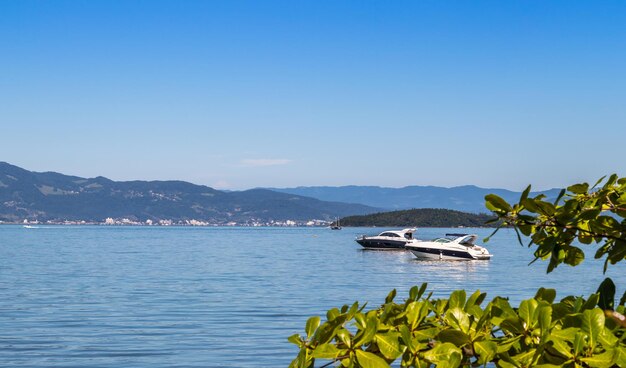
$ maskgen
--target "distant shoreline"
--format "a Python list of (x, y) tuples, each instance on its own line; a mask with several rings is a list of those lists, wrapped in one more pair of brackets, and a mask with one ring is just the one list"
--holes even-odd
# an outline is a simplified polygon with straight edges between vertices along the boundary
[[(298, 228), (329, 229), (329, 226), (285, 225), (264, 225), (260, 226), (246, 225), (193, 225), (183, 224), (163, 225), (155, 224), (151, 225), (139, 224), (113, 224), (113, 225), (101, 223), (86, 223), (82, 224), (56, 223), (25, 224), (21, 223), (1, 222), (0, 226), (14, 226), (27, 228), (64, 227), (99, 227), (108, 228), (131, 227), (154, 228)], [(344, 229), (380, 229), (403, 228), (413, 227), (420, 228), (446, 229), (455, 228), (455, 229), (472, 228), (490, 229), (493, 227), (481, 226), (420, 226), (410, 225), (392, 226), (380, 225), (378, 226), (343, 226)]]

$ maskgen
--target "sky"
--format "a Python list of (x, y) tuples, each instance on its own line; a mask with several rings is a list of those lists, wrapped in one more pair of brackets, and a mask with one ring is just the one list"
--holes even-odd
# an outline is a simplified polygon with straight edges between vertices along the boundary
[(626, 1), (322, 1), (57, 1), (1, 0), (0, 5), (0, 160), (34, 171), (53, 171), (84, 177), (104, 176), (114, 180), (181, 180), (231, 190), (265, 187), (368, 185), (399, 187), (411, 185), (459, 186), (464, 185), (521, 190), (529, 184), (538, 189), (561, 187), (613, 173), (626, 176)]

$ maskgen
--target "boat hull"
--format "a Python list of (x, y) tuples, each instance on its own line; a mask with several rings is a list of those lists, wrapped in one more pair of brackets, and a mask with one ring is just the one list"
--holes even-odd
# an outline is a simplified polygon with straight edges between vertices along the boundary
[(407, 248), (419, 259), (438, 260), (489, 260), (492, 256), (487, 253), (472, 252), (455, 249), (449, 249), (425, 247), (414, 247)]
[(366, 249), (379, 250), (405, 250), (406, 241), (383, 240), (379, 239), (372, 239), (364, 237), (365, 238), (360, 238), (356, 240), (362, 247)]

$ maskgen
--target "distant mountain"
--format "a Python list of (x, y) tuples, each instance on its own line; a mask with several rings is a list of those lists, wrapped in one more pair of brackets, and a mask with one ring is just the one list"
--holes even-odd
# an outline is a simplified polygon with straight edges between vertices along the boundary
[(380, 210), (365, 205), (330, 202), (293, 194), (282, 193), (264, 189), (257, 189), (235, 192), (224, 192), (208, 187), (181, 181), (138, 181), (116, 182), (103, 177), (85, 178), (50, 172), (32, 172), (0, 161), (0, 221), (40, 220), (71, 220), (102, 221), (106, 218), (127, 218), (134, 221), (157, 220), (168, 219), (177, 221), (194, 219), (214, 223), (257, 221), (265, 222), (290, 220), (303, 221), (312, 219), (329, 220), (347, 215), (373, 213)]
[[(484, 213), (489, 211), (485, 208), (485, 195), (492, 193), (496, 194), (510, 202), (518, 202), (521, 193), (502, 189), (487, 189), (469, 185), (449, 188), (432, 186), (409, 186), (401, 188), (390, 188), (374, 186), (346, 186), (336, 187), (322, 186), (287, 188), (269, 188), (272, 190), (290, 194), (312, 197), (320, 200), (362, 204), (368, 206), (393, 210), (419, 208), (442, 208), (474, 213)], [(552, 189), (544, 192), (549, 198), (556, 198), (561, 189)]]
[(341, 219), (340, 222), (343, 226), (358, 226), (401, 227), (483, 227), (487, 221), (494, 217), (484, 214), (477, 214), (445, 209), (436, 209), (428, 208), (426, 209), (416, 209), (386, 212), (377, 213), (373, 214), (347, 217)]

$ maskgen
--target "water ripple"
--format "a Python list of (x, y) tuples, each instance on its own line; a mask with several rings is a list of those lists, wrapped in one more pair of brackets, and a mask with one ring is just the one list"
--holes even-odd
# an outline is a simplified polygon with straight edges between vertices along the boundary
[[(552, 275), (545, 275), (545, 264), (527, 265), (532, 256), (530, 251), (517, 245), (514, 233), (503, 231), (488, 245), (495, 258), (488, 262), (455, 262), (419, 261), (407, 252), (364, 252), (353, 240), (364, 230), (346, 228), (338, 233), (327, 229), (291, 228), (162, 228), (42, 227), (32, 232), (16, 226), (0, 226), (0, 366), (41, 367), (100, 367), (104, 366), (161, 367), (266, 367), (287, 366), (296, 353), (296, 348), (285, 339), (295, 333), (302, 333), (308, 316), (325, 314), (326, 310), (359, 300), (373, 307), (382, 303), (390, 289), (398, 288), (398, 299), (405, 298), (411, 286), (427, 282), (435, 296), (444, 296), (456, 288), (489, 292), (488, 298), (500, 294), (509, 296), (514, 304), (533, 295), (538, 286), (557, 287), (561, 296), (567, 293), (582, 295), (592, 293), (603, 278), (600, 263), (590, 260), (576, 268), (559, 267)], [(611, 266), (608, 274), (619, 286), (626, 283), (625, 266)], [(422, 229), (419, 234), (424, 238), (435, 238), (446, 229)], [(483, 237), (489, 230), (475, 229)]]

